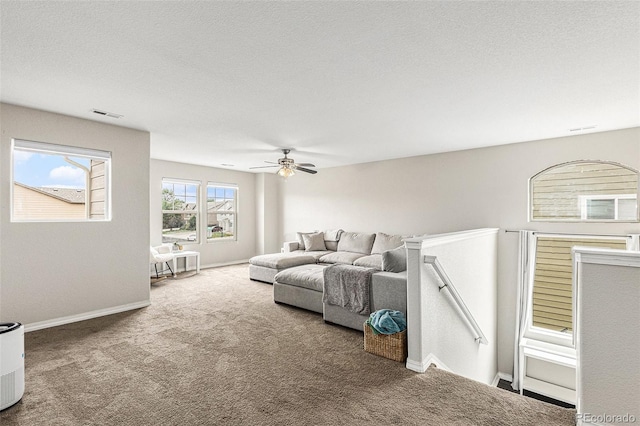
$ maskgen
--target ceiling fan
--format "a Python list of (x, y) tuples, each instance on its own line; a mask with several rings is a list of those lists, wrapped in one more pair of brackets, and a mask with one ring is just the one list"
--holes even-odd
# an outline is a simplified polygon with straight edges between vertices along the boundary
[(310, 163), (295, 163), (294, 159), (286, 157), (292, 151), (289, 149), (282, 149), (283, 155), (284, 153), (284, 158), (280, 158), (277, 163), (269, 161), (264, 161), (273, 165), (252, 167), (250, 169), (281, 167), (276, 173), (282, 177), (287, 178), (295, 174), (295, 171), (300, 171), (312, 174), (316, 174), (318, 172), (307, 167), (315, 167), (315, 165)]

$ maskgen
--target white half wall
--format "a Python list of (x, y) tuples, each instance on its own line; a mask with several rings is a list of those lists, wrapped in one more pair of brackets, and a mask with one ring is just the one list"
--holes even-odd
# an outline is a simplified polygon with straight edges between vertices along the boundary
[(613, 424), (634, 423), (640, 421), (640, 253), (615, 250), (601, 250), (590, 248), (575, 248), (575, 256), (577, 264), (578, 311), (577, 338), (578, 380), (578, 399), (577, 408), (581, 424), (588, 424), (588, 414), (599, 423)]
[[(149, 302), (148, 248), (149, 240), (149, 163), (150, 141), (149, 133), (48, 112), (0, 103), (1, 144), (0, 152), (0, 227), (2, 234), (0, 242), (0, 321), (19, 321), (27, 326), (37, 323), (40, 328), (59, 323), (60, 319), (92, 316), (96, 312), (109, 312), (129, 306), (143, 306)], [(10, 223), (10, 150), (12, 138), (36, 141), (108, 151), (112, 152), (112, 220), (107, 222), (66, 222)]]
[[(297, 174), (280, 185), (280, 224), (282, 241), (295, 239), (295, 231), (342, 228), (347, 231), (374, 232), (379, 231), (401, 235), (431, 234), (487, 227), (506, 229), (528, 229), (550, 232), (605, 233), (640, 233), (640, 223), (558, 223), (528, 222), (528, 178), (554, 164), (577, 160), (603, 160), (619, 162), (640, 170), (640, 128), (629, 129), (423, 156), (323, 169), (316, 175)], [(511, 374), (513, 366), (513, 356), (517, 274), (518, 233), (499, 234), (498, 286), (498, 367), (501, 373)]]
[(209, 182), (221, 184), (234, 184), (238, 186), (238, 213), (236, 228), (237, 240), (225, 240), (210, 242), (206, 242), (201, 231), (205, 220), (201, 214), (199, 242), (184, 244), (186, 250), (194, 250), (200, 252), (201, 267), (207, 267), (247, 260), (256, 253), (256, 182), (254, 174), (245, 172), (152, 159), (150, 170), (150, 185), (146, 190), (151, 193), (149, 198), (150, 220), (146, 225), (150, 230), (150, 244), (159, 245), (162, 241), (162, 178), (169, 178), (196, 181), (201, 183), (201, 203)]
[[(442, 235), (406, 240), (408, 263), (407, 286), (408, 352), (407, 367), (417, 371), (424, 371), (432, 360), (437, 360), (436, 365), (468, 378), (490, 385), (498, 373), (497, 362), (497, 229), (480, 229)], [(461, 301), (479, 327), (480, 333), (471, 327), (463, 311), (457, 304), (453, 293), (458, 293)], [(450, 279), (450, 283), (443, 281), (435, 267), (443, 268), (440, 272)], [(425, 263), (425, 256), (436, 257), (435, 265)], [(486, 338), (486, 344), (480, 342), (482, 336)]]

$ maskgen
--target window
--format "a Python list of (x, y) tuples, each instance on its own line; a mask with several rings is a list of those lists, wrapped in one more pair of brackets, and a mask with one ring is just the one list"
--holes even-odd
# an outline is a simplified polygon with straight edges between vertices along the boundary
[(580, 196), (581, 206), (581, 215), (582, 219), (593, 220), (613, 220), (634, 221), (637, 208), (637, 196), (634, 194), (624, 194), (620, 195), (586, 195)]
[(238, 190), (236, 185), (225, 185), (209, 183), (207, 187), (207, 242), (234, 239), (236, 239), (237, 200)]
[(592, 161), (577, 161), (553, 166), (537, 174), (530, 179), (530, 220), (535, 221), (617, 221), (638, 222), (637, 196), (638, 192), (638, 171), (616, 163)]
[(13, 139), (12, 147), (11, 221), (101, 221), (110, 220), (110, 174), (111, 152), (38, 142)]
[(200, 184), (197, 182), (163, 179), (162, 186), (162, 219), (163, 223), (162, 238), (162, 243), (196, 243), (200, 241), (198, 229), (199, 229), (199, 194)]
[(574, 295), (572, 247), (576, 246), (599, 247), (618, 249), (624, 250), (633, 248), (635, 239), (628, 237), (613, 237), (554, 235), (536, 234), (533, 239), (533, 250), (529, 253), (534, 262), (531, 275), (531, 294), (529, 298), (530, 314), (527, 336), (542, 341), (570, 346), (573, 344), (574, 312), (575, 300)]

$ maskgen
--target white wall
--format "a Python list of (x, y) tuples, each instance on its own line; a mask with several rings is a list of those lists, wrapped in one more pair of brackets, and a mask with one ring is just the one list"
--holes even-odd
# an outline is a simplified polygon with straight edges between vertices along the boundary
[[(551, 232), (555, 231), (609, 233), (640, 232), (640, 223), (576, 223), (572, 224), (528, 222), (528, 178), (553, 164), (584, 159), (617, 161), (640, 170), (640, 128), (630, 129), (424, 156), (324, 169), (316, 175), (297, 174), (280, 185), (282, 240), (295, 240), (295, 231), (340, 228), (349, 231), (373, 232), (378, 231), (402, 234), (440, 233), (474, 228), (497, 227), (504, 229), (528, 229)], [(501, 233), (499, 237), (498, 286), (498, 367), (501, 372), (512, 373), (517, 263), (517, 234)]]
[[(0, 104), (1, 139), (0, 156), (0, 227), (2, 234), (0, 245), (0, 321), (18, 321), (28, 325), (44, 326), (62, 318), (87, 316), (92, 313), (148, 304), (149, 300), (148, 252), (149, 230), (149, 133), (7, 104)], [(12, 137), (22, 139), (108, 151), (112, 152), (112, 220), (108, 222), (26, 223), (10, 223), (10, 149)]]
[(278, 181), (279, 177), (273, 173), (260, 173), (255, 175), (256, 189), (256, 253), (261, 254), (279, 252), (281, 245), (279, 235), (279, 219), (278, 214), (279, 210), (278, 205), (279, 200), (278, 193), (279, 188)]
[[(614, 250), (576, 249), (576, 256), (579, 260), (578, 267), (578, 331), (579, 390), (577, 407), (579, 413), (597, 416), (607, 415), (632, 416), (638, 421), (640, 415), (640, 252), (624, 253)], [(626, 423), (611, 419), (600, 423)]]
[(234, 184), (238, 185), (238, 214), (236, 227), (237, 241), (227, 240), (206, 243), (201, 234), (199, 243), (184, 244), (185, 249), (200, 251), (201, 267), (207, 267), (249, 260), (256, 252), (256, 180), (254, 174), (224, 169), (151, 159), (149, 196), (150, 220), (147, 224), (150, 229), (150, 241), (153, 246), (162, 243), (162, 178), (169, 178), (199, 181), (204, 189), (208, 182)]

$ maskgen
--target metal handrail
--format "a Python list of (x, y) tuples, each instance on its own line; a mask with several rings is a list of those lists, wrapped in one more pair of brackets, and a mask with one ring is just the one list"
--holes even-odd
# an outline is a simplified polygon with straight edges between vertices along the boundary
[(444, 268), (435, 256), (424, 255), (424, 262), (430, 264), (444, 284), (438, 288), (441, 290), (446, 287), (449, 291), (454, 300), (462, 312), (468, 324), (472, 329), (476, 336), (474, 340), (482, 344), (488, 344), (486, 337), (480, 328), (474, 317), (468, 309), (462, 298), (459, 294), (453, 283), (444, 270)]

